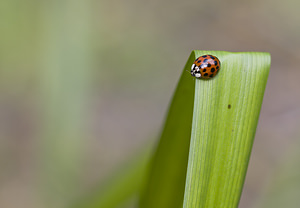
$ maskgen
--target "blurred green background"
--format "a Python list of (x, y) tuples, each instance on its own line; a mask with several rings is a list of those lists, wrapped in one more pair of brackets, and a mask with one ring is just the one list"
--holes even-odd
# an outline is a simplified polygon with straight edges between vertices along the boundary
[(299, 139), (300, 107), (299, 89), (300, 29), (299, 1), (257, 0), (250, 1), (226, 0), (181, 1), (177, 0), (150, 1), (140, 0), (108, 0), (104, 1), (90, 0), (0, 0), (0, 186), (0, 208), (62, 208), (89, 192), (97, 184), (136, 151), (146, 145), (151, 145), (158, 134), (171, 97), (183, 67), (191, 51), (195, 49), (208, 50), (243, 51), (263, 51), (270, 52), (272, 56), (272, 64), (245, 185), (240, 204), (241, 208), (264, 207), (300, 207), (300, 143)]

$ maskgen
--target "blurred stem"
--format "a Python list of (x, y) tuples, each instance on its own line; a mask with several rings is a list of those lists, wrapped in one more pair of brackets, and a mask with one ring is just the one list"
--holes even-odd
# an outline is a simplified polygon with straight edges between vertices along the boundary
[(90, 6), (89, 1), (82, 1), (78, 0), (70, 1), (64, 0), (43, 1), (41, 13), (42, 27), (43, 36), (42, 43), (41, 68), (42, 78), (40, 84), (43, 120), (40, 134), (41, 138), (41, 143), (40, 162), (42, 170), (42, 186), (43, 192), (48, 199), (47, 203), (49, 207), (64, 207), (64, 203), (76, 193), (77, 188), (76, 183), (77, 177), (80, 172), (81, 163), (84, 149), (84, 127), (86, 104), (86, 98), (88, 87), (88, 81), (90, 65), (89, 56), (90, 12)]
[(130, 199), (134, 197), (138, 197), (141, 190), (145, 182), (145, 178), (147, 173), (150, 160), (153, 149), (152, 145), (147, 145), (143, 150), (136, 154), (129, 160), (124, 164), (108, 178), (105, 179), (101, 185), (94, 192), (90, 193), (84, 198), (78, 201), (69, 208), (111, 208), (120, 207)]

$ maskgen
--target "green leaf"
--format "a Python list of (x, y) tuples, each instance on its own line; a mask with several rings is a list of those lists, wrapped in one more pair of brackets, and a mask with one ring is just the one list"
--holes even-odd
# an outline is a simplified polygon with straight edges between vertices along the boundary
[[(185, 66), (169, 109), (159, 142), (148, 169), (150, 155), (142, 154), (136, 156), (137, 160), (129, 165), (127, 169), (121, 172), (121, 177), (113, 177), (107, 185), (93, 197), (86, 200), (83, 205), (77, 207), (104, 208), (115, 207), (136, 193), (138, 193), (145, 182), (145, 187), (141, 194), (139, 208), (160, 208), (195, 207), (199, 208), (206, 207), (230, 208), (237, 207), (241, 193), (247, 168), (258, 119), (270, 65), (270, 57), (268, 53), (235, 53), (216, 51), (193, 51), (190, 56)], [(205, 54), (211, 54), (217, 56), (221, 62), (221, 70), (215, 78), (208, 80), (201, 80), (193, 78), (189, 72), (195, 58)]]
[[(270, 57), (268, 53), (256, 53), (252, 52), (242, 53), (235, 53), (216, 51), (193, 51), (188, 60), (174, 95), (158, 146), (151, 165), (146, 188), (141, 198), (140, 208), (167, 208), (182, 207), (184, 197), (184, 207), (237, 207), (239, 200), (247, 168), (260, 110), (270, 65)], [(211, 54), (217, 56), (221, 62), (221, 70), (215, 78), (208, 80), (193, 79), (188, 72), (195, 58), (205, 54)]]
[(195, 55), (193, 51), (189, 59), (186, 64), (178, 84), (170, 106), (158, 146), (157, 147), (156, 152), (152, 160), (151, 168), (147, 182), (145, 191), (143, 193), (140, 202), (140, 208), (166, 208), (171, 207), (173, 208), (182, 206), (188, 156), (189, 147), (191, 132), (191, 126), (193, 109), (195, 82), (189, 72), (192, 64), (195, 59)]
[(270, 57), (268, 53), (236, 53), (205, 51), (196, 51), (196, 56), (200, 56), (206, 54), (211, 54), (217, 56), (221, 62), (221, 71), (215, 78), (206, 81), (202, 80), (196, 80), (195, 91), (195, 97), (192, 130), (190, 150), (183, 207), (187, 208), (192, 207), (207, 207), (230, 208), (238, 207), (238, 205), (242, 190), (247, 169), (258, 120), (268, 75), (270, 66)]

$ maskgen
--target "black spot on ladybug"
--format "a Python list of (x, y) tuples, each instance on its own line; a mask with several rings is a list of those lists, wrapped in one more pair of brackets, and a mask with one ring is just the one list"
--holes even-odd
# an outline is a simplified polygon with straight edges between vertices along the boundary
[(219, 67), (219, 66), (217, 66), (216, 68), (218, 71)]
[(217, 65), (219, 63), (216, 61), (214, 61), (214, 64)]
[(213, 59), (215, 59), (215, 57), (211, 55), (209, 56)]
[(215, 68), (211, 68), (211, 72), (215, 72)]
[(204, 58), (203, 63), (206, 63), (207, 61), (207, 59), (205, 59)]
[(203, 72), (206, 72), (206, 69), (203, 69)]
[(211, 64), (206, 65), (209, 67), (211, 67)]
[(198, 60), (197, 63), (200, 63), (201, 61), (202, 60)]
[(212, 74), (208, 77), (213, 77), (215, 75)]
[(231, 109), (231, 105), (229, 103), (228, 105), (228, 109)]
[(208, 55), (205, 55), (201, 57), (205, 58), (208, 57), (206, 56)]
[(208, 73), (205, 73), (204, 76), (208, 76)]

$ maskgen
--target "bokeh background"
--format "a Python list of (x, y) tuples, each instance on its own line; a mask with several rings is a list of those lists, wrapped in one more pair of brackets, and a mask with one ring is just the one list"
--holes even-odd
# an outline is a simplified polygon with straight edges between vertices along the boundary
[(241, 208), (284, 207), (300, 207), (300, 143), (299, 139), (300, 107), (300, 72), (299, 68), (300, 52), (300, 2), (296, 0), (281, 1), (277, 0), (201, 0), (151, 0), (101, 0), (0, 0), (0, 7), (0, 208), (64, 208), (72, 201), (90, 190), (138, 150), (154, 143), (164, 119), (167, 108), (183, 67), (192, 50), (261, 51), (271, 52), (272, 64), (245, 185), (240, 204)]

